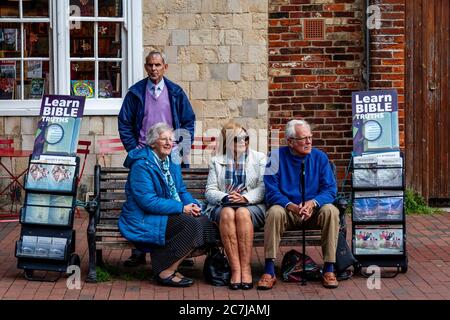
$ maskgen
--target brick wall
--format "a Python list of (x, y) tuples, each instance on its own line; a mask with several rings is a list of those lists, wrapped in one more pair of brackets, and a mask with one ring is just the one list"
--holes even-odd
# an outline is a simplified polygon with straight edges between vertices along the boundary
[[(314, 125), (314, 145), (325, 151), (338, 167), (338, 179), (342, 180), (352, 151), (351, 110), (351, 92), (364, 89), (363, 75), (364, 69), (364, 29), (362, 24), (364, 17), (364, 0), (271, 0), (269, 4), (269, 127), (271, 131), (281, 130), (282, 138), (285, 124), (291, 118), (304, 118)], [(371, 32), (371, 53), (372, 89), (392, 87), (397, 89), (399, 94), (401, 125), (401, 139), (402, 145), (404, 140), (403, 125), (404, 39), (403, 21), (404, 17), (404, 0), (380, 0), (382, 13), (382, 29)], [(324, 40), (305, 40), (303, 33), (303, 19), (325, 19), (325, 29)]]
[(384, 89), (393, 88), (397, 90), (398, 94), (400, 141), (401, 148), (404, 149), (405, 145), (405, 122), (404, 88), (405, 82), (405, 0), (384, 0), (380, 1), (372, 1), (379, 6), (381, 10), (381, 29), (374, 29), (370, 31), (371, 45), (371, 89)]

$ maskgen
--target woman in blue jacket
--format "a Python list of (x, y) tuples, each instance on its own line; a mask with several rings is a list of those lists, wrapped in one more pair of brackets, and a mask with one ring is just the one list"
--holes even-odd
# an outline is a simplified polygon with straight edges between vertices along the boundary
[(212, 224), (206, 216), (202, 216), (199, 204), (187, 191), (182, 179), (180, 166), (172, 161), (170, 156), (173, 146), (173, 129), (163, 123), (159, 123), (151, 127), (147, 136), (147, 147), (130, 151), (124, 164), (130, 171), (125, 188), (127, 199), (123, 207), (119, 220), (119, 230), (126, 239), (134, 243), (139, 250), (150, 251), (153, 271), (158, 282), (163, 285), (179, 287), (186, 287), (193, 284), (193, 280), (183, 276), (177, 270), (180, 263), (195, 250), (215, 241), (215, 231)]

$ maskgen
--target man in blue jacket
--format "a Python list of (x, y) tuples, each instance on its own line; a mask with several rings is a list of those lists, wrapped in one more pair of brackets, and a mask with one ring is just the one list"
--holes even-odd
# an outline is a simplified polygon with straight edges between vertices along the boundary
[[(323, 286), (327, 288), (336, 288), (338, 284), (334, 271), (334, 267), (339, 229), (339, 211), (333, 204), (337, 191), (336, 182), (328, 159), (325, 153), (312, 147), (312, 135), (310, 126), (305, 120), (291, 120), (286, 126), (285, 137), (288, 145), (272, 152), (270, 159), (267, 165), (264, 179), (266, 191), (265, 200), (269, 209), (266, 215), (264, 230), (265, 271), (258, 283), (258, 289), (265, 290), (271, 289), (276, 282), (274, 263), (282, 234), (285, 230), (297, 227), (304, 223), (307, 228), (319, 227), (322, 231), (322, 248), (324, 263), (324, 267), (322, 279)], [(302, 203), (301, 171), (302, 163), (305, 169), (305, 202)]]
[[(174, 148), (176, 154), (180, 154), (185, 160), (189, 152), (194, 138), (195, 116), (191, 105), (186, 95), (181, 87), (163, 76), (169, 67), (164, 53), (157, 51), (151, 51), (146, 58), (145, 69), (148, 75), (148, 77), (134, 84), (129, 90), (123, 102), (118, 118), (118, 127), (121, 140), (127, 152), (145, 146), (148, 129), (157, 123), (163, 122), (174, 128), (178, 143), (177, 148)], [(145, 264), (145, 254), (133, 248), (132, 254), (125, 262), (125, 266), (131, 267), (140, 264)], [(188, 166), (185, 162), (182, 166)]]

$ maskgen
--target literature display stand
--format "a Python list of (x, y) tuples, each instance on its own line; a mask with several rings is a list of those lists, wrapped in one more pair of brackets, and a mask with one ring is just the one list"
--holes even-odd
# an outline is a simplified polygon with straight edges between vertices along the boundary
[(65, 162), (60, 161), (64, 158), (60, 157), (53, 160), (49, 160), (37, 162), (30, 159), (29, 172), (25, 179), (25, 189), (26, 193), (24, 205), (21, 210), (20, 221), (22, 228), (19, 240), (16, 243), (16, 249), (15, 253), (18, 260), (17, 267), (25, 270), (25, 277), (29, 280), (44, 280), (46, 279), (33, 277), (34, 270), (41, 270), (65, 273), (70, 265), (80, 265), (80, 258), (75, 252), (75, 231), (73, 227), (74, 215), (76, 203), (77, 182), (79, 167), (79, 157), (65, 157)]
[[(80, 160), (76, 155), (79, 134), (84, 106), (85, 97), (58, 96), (44, 95), (41, 106), (40, 120), (37, 129), (33, 152), (29, 161), (28, 172), (24, 179), (25, 199), (20, 215), (21, 230), (19, 238), (16, 243), (15, 255), (18, 260), (17, 267), (24, 270), (26, 279), (41, 281), (56, 281), (63, 273), (68, 273), (68, 267), (73, 265), (80, 266), (80, 258), (75, 252), (76, 235), (73, 229), (74, 214), (77, 203), (76, 199)], [(34, 276), (36, 270), (59, 272), (59, 276), (51, 279), (44, 276)]]
[(352, 245), (354, 257), (359, 261), (361, 267), (367, 267), (373, 265), (381, 267), (396, 267), (398, 271), (407, 272), (406, 239), (406, 227), (404, 203), (404, 169), (402, 157), (387, 157), (365, 156), (353, 158), (352, 171), (352, 228), (353, 238)]
[(355, 257), (359, 262), (359, 268), (375, 265), (379, 267), (396, 267), (398, 272), (407, 272), (406, 237), (406, 230), (404, 200), (405, 179), (404, 174), (404, 159), (400, 153), (399, 142), (397, 92), (393, 90), (374, 90), (374, 91), (352, 92), (353, 134), (352, 182), (352, 250)]

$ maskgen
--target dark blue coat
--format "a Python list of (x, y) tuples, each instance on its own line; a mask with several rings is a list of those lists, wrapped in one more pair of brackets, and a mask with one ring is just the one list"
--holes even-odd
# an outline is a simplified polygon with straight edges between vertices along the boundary
[(121, 234), (128, 240), (132, 242), (136, 242), (160, 245), (165, 245), (165, 235), (168, 216), (182, 214), (184, 205), (197, 202), (186, 189), (182, 179), (181, 170), (181, 166), (174, 164), (171, 160), (170, 171), (180, 198), (181, 202), (170, 199), (170, 193), (161, 171), (158, 166), (150, 147), (146, 146), (145, 148), (130, 151), (124, 164), (130, 171), (125, 188), (126, 195), (127, 199), (123, 206), (118, 224)]
[[(138, 145), (139, 136), (144, 116), (145, 104), (145, 96), (148, 77), (131, 86), (123, 102), (118, 118), (118, 127), (121, 140), (125, 148), (128, 152), (136, 148)], [(164, 78), (165, 85), (168, 90), (174, 129), (184, 129), (188, 131), (191, 137), (191, 143), (194, 139), (195, 115), (191, 105), (186, 95), (180, 86), (172, 82), (166, 78)]]

